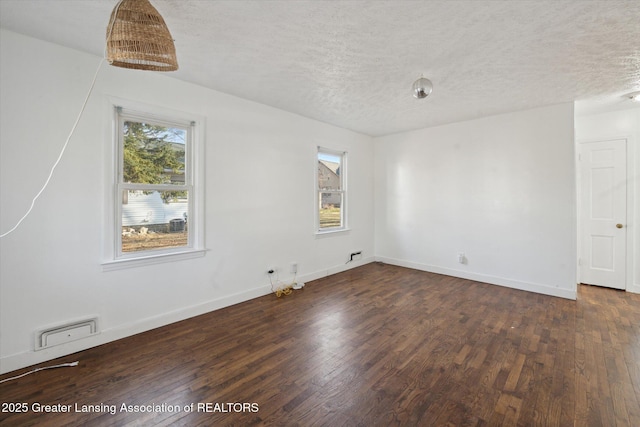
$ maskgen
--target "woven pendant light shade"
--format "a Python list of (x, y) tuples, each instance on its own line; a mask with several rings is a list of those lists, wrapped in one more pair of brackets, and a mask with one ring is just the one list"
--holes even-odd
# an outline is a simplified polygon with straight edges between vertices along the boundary
[(173, 71), (178, 69), (175, 47), (170, 33), (162, 17), (148, 0), (121, 0), (113, 10), (107, 30), (107, 37), (106, 46), (108, 62), (112, 65), (125, 68), (158, 71)]

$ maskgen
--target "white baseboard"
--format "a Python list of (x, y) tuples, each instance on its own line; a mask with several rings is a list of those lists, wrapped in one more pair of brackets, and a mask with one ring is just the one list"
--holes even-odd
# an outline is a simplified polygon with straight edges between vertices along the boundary
[[(0, 358), (0, 374), (2, 374), (64, 356), (153, 329), (193, 317), (269, 294), (271, 290), (271, 285), (264, 285), (246, 291), (226, 296), (196, 305), (179, 309), (174, 311), (139, 320), (135, 322), (100, 331), (95, 335), (79, 340), (38, 351), (32, 350)], [(345, 265), (341, 265), (298, 277), (298, 281), (305, 282), (311, 281), (354, 268), (374, 261), (373, 256), (360, 260), (356, 260)]]
[[(97, 334), (84, 339), (68, 343), (39, 351), (28, 351), (0, 358), (0, 374), (5, 373), (61, 357), (156, 328), (223, 308), (269, 294), (271, 290), (270, 285), (263, 285), (252, 289), (163, 314), (101, 331)], [(308, 282), (342, 272), (376, 261), (399, 266), (451, 276), (538, 293), (570, 299), (576, 299), (576, 291), (562, 289), (550, 286), (530, 283), (482, 274), (451, 269), (384, 257), (367, 257), (347, 264), (339, 265), (297, 277), (299, 282)], [(629, 292), (640, 293), (640, 285), (636, 285)]]
[(348, 263), (331, 267), (325, 270), (322, 270), (304, 275), (299, 277), (299, 281), (306, 282), (312, 281), (345, 271), (367, 264), (371, 263), (375, 261), (375, 257), (369, 257), (359, 260), (355, 260)]
[(483, 274), (435, 266), (385, 257), (376, 257), (376, 261), (403, 267), (461, 278), (526, 291), (575, 300), (577, 296), (577, 289), (571, 290), (545, 285), (526, 282)]
[(100, 331), (95, 335), (76, 341), (38, 351), (28, 351), (0, 358), (0, 374), (12, 371), (61, 357), (153, 329), (203, 314), (271, 293), (270, 286), (266, 285), (246, 291), (223, 297), (196, 305), (183, 308), (156, 316), (139, 320), (135, 322)]
[(633, 284), (627, 291), (632, 293), (639, 294), (640, 294), (640, 284)]

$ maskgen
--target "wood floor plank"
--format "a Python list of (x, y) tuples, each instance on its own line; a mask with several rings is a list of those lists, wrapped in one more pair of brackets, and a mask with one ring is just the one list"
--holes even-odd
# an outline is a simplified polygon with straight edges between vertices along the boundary
[[(640, 426), (640, 295), (589, 286), (579, 286), (577, 302), (450, 277), (377, 263), (371, 264), (312, 282), (303, 289), (285, 297), (266, 296), (39, 365), (46, 366), (79, 359), (78, 367), (47, 370), (0, 384), (1, 402), (27, 402), (28, 413), (0, 412), (0, 424), (11, 426), (47, 425), (92, 426), (163, 425), (350, 426), (546, 426)], [(115, 412), (61, 413), (33, 412), (33, 404), (115, 405)], [(155, 410), (131, 413), (120, 408), (124, 405), (171, 405), (182, 409), (178, 412)], [(4, 379), (30, 370), (26, 369), (0, 376)], [(194, 412), (183, 410), (193, 403)]]

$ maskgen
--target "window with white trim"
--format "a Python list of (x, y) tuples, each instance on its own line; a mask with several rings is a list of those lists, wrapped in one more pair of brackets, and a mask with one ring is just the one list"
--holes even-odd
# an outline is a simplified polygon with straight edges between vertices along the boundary
[(347, 153), (318, 147), (317, 158), (316, 205), (316, 227), (318, 233), (338, 231), (346, 229), (346, 157)]
[(182, 253), (201, 249), (202, 216), (198, 209), (202, 202), (197, 199), (200, 192), (195, 185), (200, 183), (196, 173), (196, 122), (183, 118), (163, 117), (116, 107), (116, 160), (114, 205), (114, 261), (127, 260)]

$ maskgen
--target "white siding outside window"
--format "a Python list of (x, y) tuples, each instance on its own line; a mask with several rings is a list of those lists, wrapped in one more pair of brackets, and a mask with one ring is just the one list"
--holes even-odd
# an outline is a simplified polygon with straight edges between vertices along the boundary
[(112, 231), (108, 235), (112, 236), (113, 249), (105, 264), (105, 270), (163, 261), (168, 257), (177, 259), (204, 255), (203, 228), (203, 203), (201, 153), (197, 121), (181, 116), (159, 115), (115, 106), (115, 131), (114, 139), (115, 165), (112, 203), (113, 209)]
[(347, 227), (347, 199), (346, 176), (346, 161), (347, 153), (318, 147), (317, 156), (316, 203), (316, 232), (319, 234), (338, 231), (344, 231)]

